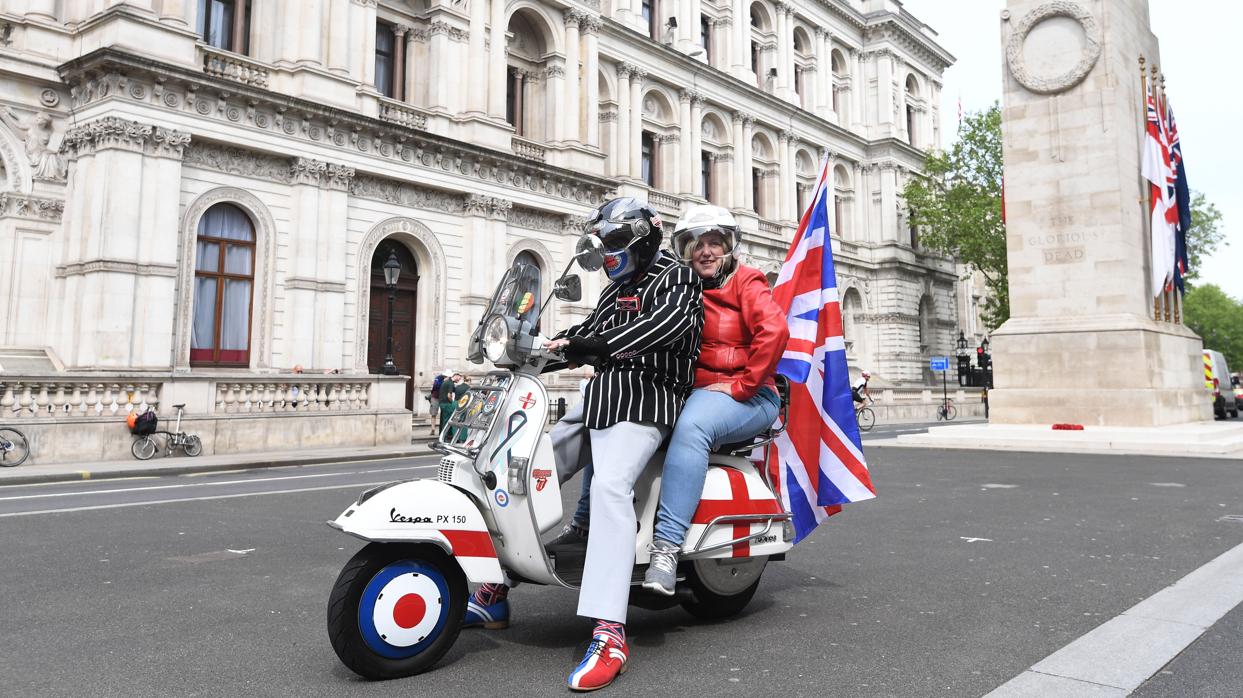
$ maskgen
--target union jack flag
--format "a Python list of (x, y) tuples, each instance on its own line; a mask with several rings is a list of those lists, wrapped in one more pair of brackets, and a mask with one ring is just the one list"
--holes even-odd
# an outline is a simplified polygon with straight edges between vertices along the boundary
[(838, 512), (843, 504), (876, 497), (865, 461), (853, 405), (845, 349), (841, 311), (830, 242), (828, 168), (826, 160), (809, 207), (803, 215), (772, 295), (787, 315), (790, 338), (777, 370), (792, 381), (787, 430), (772, 444), (767, 465), (771, 481), (777, 484), (785, 509), (793, 514), (796, 544), (808, 535), (825, 517)]

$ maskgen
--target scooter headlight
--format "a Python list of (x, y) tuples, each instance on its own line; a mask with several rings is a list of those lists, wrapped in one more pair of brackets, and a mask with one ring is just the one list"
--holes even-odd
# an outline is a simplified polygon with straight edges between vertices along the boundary
[(481, 343), (485, 357), (494, 364), (504, 358), (506, 345), (509, 338), (508, 326), (503, 316), (495, 315), (485, 327)]

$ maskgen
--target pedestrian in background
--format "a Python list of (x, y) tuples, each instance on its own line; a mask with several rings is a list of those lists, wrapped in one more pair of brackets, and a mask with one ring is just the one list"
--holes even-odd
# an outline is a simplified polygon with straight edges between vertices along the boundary
[(455, 408), (456, 393), (455, 390), (455, 383), (453, 377), (449, 376), (444, 378), (439, 389), (439, 431), (443, 433), (445, 426), (452, 415)]
[(440, 400), (439, 393), (443, 381), (449, 377), (450, 373), (448, 370), (442, 370), (435, 377), (426, 398), (429, 403), (430, 428), (432, 437), (438, 433), (438, 426), (441, 422), (439, 404)]

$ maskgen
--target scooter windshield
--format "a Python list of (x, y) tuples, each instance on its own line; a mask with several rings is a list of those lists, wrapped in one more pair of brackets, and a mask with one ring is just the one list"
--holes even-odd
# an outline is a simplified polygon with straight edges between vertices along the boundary
[(499, 367), (521, 365), (533, 349), (535, 338), (538, 334), (540, 313), (540, 270), (533, 265), (516, 260), (499, 283), (486, 311), (471, 338), (468, 359), (474, 363), (482, 363), (486, 359)]
[(502, 280), (494, 294), (485, 319), (494, 315), (499, 315), (517, 320), (520, 333), (529, 333), (538, 326), (540, 311), (540, 271), (536, 266), (520, 261), (515, 261)]

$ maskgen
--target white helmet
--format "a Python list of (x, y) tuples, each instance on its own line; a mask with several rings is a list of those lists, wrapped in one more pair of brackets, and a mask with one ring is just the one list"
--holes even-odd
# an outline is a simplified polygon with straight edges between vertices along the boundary
[(675, 255), (685, 260), (688, 245), (705, 233), (714, 232), (723, 236), (727, 251), (736, 258), (739, 253), (740, 232), (736, 219), (726, 208), (710, 204), (691, 206), (678, 221), (671, 239), (671, 244)]

